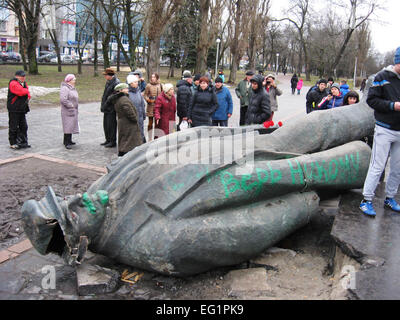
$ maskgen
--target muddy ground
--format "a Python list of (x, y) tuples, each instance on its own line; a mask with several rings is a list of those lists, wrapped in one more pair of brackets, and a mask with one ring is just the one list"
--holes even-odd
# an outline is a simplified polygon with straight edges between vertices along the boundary
[(101, 176), (99, 173), (70, 166), (33, 158), (32, 158), (1, 165), (0, 166), (0, 175), (1, 179), (0, 186), (0, 249), (6, 248), (22, 239), (26, 238), (21, 222), (21, 215), (20, 211), (24, 202), (30, 199), (40, 200), (46, 194), (47, 186), (52, 186), (56, 194), (62, 196), (85, 192), (90, 185)]
[[(62, 264), (57, 266), (58, 290), (57, 292), (42, 292), (38, 286), (43, 275), (38, 273), (36, 281), (32, 279), (22, 292), (28, 293), (40, 293), (40, 299), (138, 299), (146, 300), (153, 299), (271, 299), (331, 299), (332, 290), (335, 285), (330, 271), (335, 245), (330, 236), (334, 216), (332, 212), (322, 210), (310, 223), (275, 246), (285, 250), (277, 250), (263, 254), (255, 260), (245, 262), (240, 265), (217, 269), (185, 279), (164, 276), (144, 271), (144, 277), (134, 285), (121, 282), (116, 292), (107, 295), (83, 297), (77, 297), (76, 276), (73, 268)], [(74, 167), (32, 158), (5, 164), (0, 166), (0, 241), (0, 249), (5, 248), (25, 238), (20, 219), (20, 210), (23, 203), (29, 199), (39, 200), (44, 196), (48, 185), (52, 186), (57, 194), (62, 196), (85, 192), (92, 182), (98, 179), (99, 173)], [(251, 268), (264, 268), (269, 289), (265, 292), (252, 291), (234, 292), (232, 288), (232, 280), (231, 275), (233, 270), (246, 270), (251, 272)], [(126, 269), (133, 272), (134, 268), (113, 263), (104, 258), (103, 267), (109, 266), (121, 272)]]

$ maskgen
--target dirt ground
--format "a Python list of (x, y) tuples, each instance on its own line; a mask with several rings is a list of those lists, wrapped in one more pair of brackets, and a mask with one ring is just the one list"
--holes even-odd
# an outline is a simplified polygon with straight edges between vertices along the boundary
[(90, 185), (102, 175), (98, 173), (70, 166), (33, 158), (31, 158), (2, 165), (0, 165), (0, 175), (1, 179), (0, 186), (0, 249), (6, 248), (22, 239), (26, 238), (21, 222), (21, 215), (20, 211), (24, 202), (30, 199), (40, 200), (45, 194), (48, 186), (52, 186), (56, 194), (64, 196), (85, 192)]
[[(237, 266), (216, 269), (205, 273), (184, 279), (164, 276), (144, 271), (144, 277), (134, 285), (122, 283), (116, 292), (107, 295), (83, 297), (78, 299), (132, 299), (147, 300), (170, 299), (209, 299), (214, 300), (229, 299), (261, 299), (265, 300), (286, 299), (330, 299), (333, 285), (332, 276), (328, 273), (335, 246), (330, 236), (330, 232), (334, 216), (322, 211), (311, 223), (276, 245), (280, 249), (263, 254), (255, 260), (245, 262)], [(25, 200), (32, 199), (39, 200), (44, 196), (48, 185), (52, 186), (56, 194), (64, 196), (86, 191), (92, 182), (98, 179), (100, 173), (32, 158), (1, 165), (0, 200), (0, 249), (5, 248), (25, 238), (20, 219), (20, 209)], [(270, 289), (268, 293), (246, 292), (233, 295), (227, 275), (235, 269), (265, 268), (267, 280)], [(43, 293), (41, 299), (77, 299), (76, 276), (72, 267), (59, 265), (57, 269), (57, 282), (63, 289), (58, 293)], [(134, 268), (108, 262), (111, 267), (121, 272), (126, 269), (133, 272)], [(36, 292), (38, 287), (33, 279), (23, 292)], [(38, 281), (43, 276), (38, 273)], [(102, 266), (107, 267), (107, 258), (106, 263)]]

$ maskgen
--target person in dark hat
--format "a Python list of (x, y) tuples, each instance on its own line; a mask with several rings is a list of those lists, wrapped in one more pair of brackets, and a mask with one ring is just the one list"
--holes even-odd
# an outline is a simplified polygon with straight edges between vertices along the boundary
[(9, 138), (10, 148), (14, 149), (29, 148), (27, 133), (28, 127), (26, 119), (26, 113), (30, 112), (29, 106), (30, 94), (28, 86), (26, 82), (26, 73), (22, 70), (15, 72), (15, 76), (10, 81), (8, 87), (7, 107), (9, 116)]
[(197, 91), (198, 85), (199, 87), (201, 75), (200, 74), (196, 74), (193, 79), (192, 88), (191, 86), (192, 95)]
[(270, 99), (269, 95), (266, 91), (263, 86), (264, 77), (257, 74), (250, 79), (252, 93), (249, 100), (249, 104), (248, 109), (246, 114), (246, 118), (245, 125), (262, 124), (270, 118), (272, 113), (271, 112)]
[(103, 73), (106, 80), (105, 89), (102, 98), (101, 106), (101, 110), (104, 114), (103, 121), (103, 126), (105, 137), (105, 142), (100, 144), (108, 148), (115, 147), (117, 138), (117, 122), (116, 113), (113, 105), (108, 98), (114, 91), (115, 86), (119, 84), (120, 82), (112, 68), (107, 68)]
[(328, 96), (327, 85), (327, 80), (325, 79), (321, 79), (317, 82), (316, 86), (310, 89), (306, 96), (306, 110), (307, 114), (312, 112), (319, 109), (317, 107), (324, 97)]
[(250, 95), (251, 95), (251, 90), (250, 79), (254, 76), (254, 72), (250, 70), (246, 72), (246, 75), (245, 79), (241, 80), (235, 90), (235, 92), (237, 96), (240, 100), (240, 126), (245, 125), (246, 117), (246, 113), (248, 108)]

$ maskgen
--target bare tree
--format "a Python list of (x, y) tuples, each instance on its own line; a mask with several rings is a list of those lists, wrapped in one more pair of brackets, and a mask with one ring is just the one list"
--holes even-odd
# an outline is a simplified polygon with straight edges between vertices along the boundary
[(198, 43), (197, 48), (197, 57), (195, 71), (197, 73), (202, 73), (206, 70), (207, 66), (207, 60), (208, 52), (210, 48), (214, 43), (219, 30), (221, 29), (220, 25), (222, 13), (224, 8), (226, 4), (226, 0), (200, 0), (200, 31)]
[(41, 8), (41, 0), (1, 0), (0, 5), (9, 9), (15, 14), (18, 19), (20, 35), (23, 39), (23, 44), (26, 49), (28, 58), (28, 70), (29, 74), (38, 74), (38, 67), (36, 55), (36, 47), (38, 39), (39, 33), (39, 20)]
[[(348, 16), (348, 18), (343, 37), (342, 44), (337, 54), (330, 67), (331, 70), (334, 70), (341, 60), (352, 35), (356, 29), (357, 29), (370, 19), (374, 12), (382, 8), (379, 0), (344, 0), (339, 3), (340, 8), (344, 9)], [(344, 1), (349, 2), (349, 6), (345, 5)], [(361, 11), (361, 15), (356, 13)]]
[(146, 66), (146, 70), (148, 81), (150, 76), (154, 72), (159, 72), (160, 50), (160, 39), (166, 28), (169, 24), (173, 15), (179, 10), (184, 1), (182, 0), (149, 0), (149, 6), (147, 10), (147, 26), (148, 48), (148, 62)]
[(309, 81), (311, 80), (310, 65), (309, 46), (307, 40), (307, 22), (309, 17), (310, 9), (310, 0), (290, 0), (290, 7), (287, 11), (289, 16), (282, 19), (273, 19), (273, 21), (282, 21), (286, 20), (291, 22), (294, 26), (298, 32), (299, 40), (301, 44), (304, 57), (305, 68), (306, 76), (306, 80)]

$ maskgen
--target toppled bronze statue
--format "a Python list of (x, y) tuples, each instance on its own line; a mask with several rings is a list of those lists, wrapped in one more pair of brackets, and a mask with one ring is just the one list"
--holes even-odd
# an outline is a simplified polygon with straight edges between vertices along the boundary
[[(373, 132), (374, 122), (371, 110), (363, 100), (360, 104), (311, 113), (291, 122), (270, 134), (255, 134), (254, 139), (254, 149), (231, 163), (211, 161), (215, 154), (197, 155), (210, 160), (196, 163), (172, 163), (160, 164), (159, 160), (167, 154), (184, 150), (211, 139), (222, 141), (230, 133), (202, 128), (192, 128), (163, 137), (134, 149), (109, 167), (109, 172), (92, 184), (85, 194), (62, 198), (56, 196), (50, 187), (46, 196), (40, 201), (29, 200), (23, 205), (22, 214), (25, 230), (34, 247), (42, 254), (53, 252), (63, 255), (69, 263), (81, 262), (88, 247), (94, 253), (102, 254), (125, 264), (169, 275), (186, 276), (206, 271), (215, 267), (234, 265), (253, 258), (297, 229), (307, 224), (313, 215), (318, 211), (320, 190), (344, 190), (362, 187), (369, 166), (370, 150), (367, 144), (357, 141)], [(187, 141), (178, 137), (199, 134), (201, 130), (209, 132), (209, 136)], [(251, 127), (252, 132), (258, 132), (258, 127)], [(247, 168), (241, 170), (245, 161)], [(237, 141), (239, 134), (232, 141)]]

